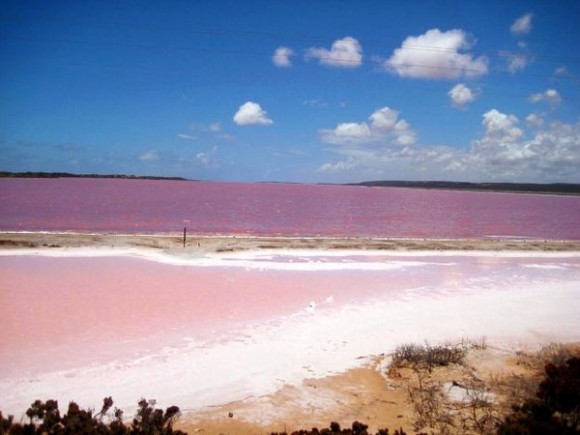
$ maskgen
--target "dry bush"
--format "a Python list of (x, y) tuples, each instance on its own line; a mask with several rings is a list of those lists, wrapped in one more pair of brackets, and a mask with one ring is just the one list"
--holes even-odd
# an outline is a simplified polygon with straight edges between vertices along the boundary
[(445, 366), (452, 364), (463, 364), (465, 356), (467, 355), (468, 347), (465, 343), (457, 345), (446, 344), (437, 346), (409, 344), (404, 344), (396, 348), (392, 358), (391, 367), (396, 368), (406, 367), (417, 368), (423, 367), (431, 371), (434, 367)]
[(457, 433), (467, 433), (490, 434), (494, 434), (498, 423), (500, 422), (500, 413), (494, 405), (489, 399), (488, 395), (484, 391), (477, 389), (467, 389), (467, 401), (458, 414), (459, 422)]
[(548, 345), (543, 347), (537, 354), (537, 356), (541, 362), (542, 367), (547, 364), (550, 364), (558, 366), (563, 365), (571, 358), (575, 356), (574, 352), (567, 346), (563, 344), (559, 343), (552, 343)]
[(533, 353), (521, 352), (522, 351), (516, 352), (517, 364), (522, 366), (539, 372), (543, 372), (543, 367), (547, 364), (562, 365), (569, 359), (579, 354), (578, 351), (573, 351), (569, 346), (559, 343), (551, 343), (541, 348), (538, 352)]
[(450, 434), (450, 429), (453, 425), (453, 417), (445, 406), (445, 397), (440, 384), (432, 381), (428, 375), (423, 371), (417, 369), (417, 385), (408, 384), (408, 391), (409, 399), (413, 405), (415, 418), (413, 422), (414, 430), (419, 431), (427, 428), (436, 429), (439, 434)]

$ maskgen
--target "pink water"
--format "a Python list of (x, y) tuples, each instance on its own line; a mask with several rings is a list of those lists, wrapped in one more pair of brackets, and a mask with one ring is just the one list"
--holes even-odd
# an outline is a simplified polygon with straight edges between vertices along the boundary
[(189, 233), (306, 236), (447, 238), (509, 237), (543, 239), (580, 239), (580, 196), (568, 196), (429, 190), (398, 188), (374, 188), (347, 186), (221, 183), (169, 181), (94, 179), (0, 179), (0, 231), (59, 231), (149, 233), (177, 232), (188, 226)]
[[(327, 298), (331, 296), (332, 306), (371, 295), (385, 288), (385, 276), (390, 277), (391, 285), (403, 277), (403, 270), (387, 273), (379, 271), (320, 271), (249, 270), (241, 268), (178, 266), (131, 258), (60, 258), (25, 256), (0, 257), (0, 377), (28, 371), (46, 370), (103, 361), (145, 353), (152, 348), (183, 344), (183, 337), (206, 340), (257, 322), (269, 321), (304, 311), (313, 300), (322, 308)], [(393, 293), (402, 292), (408, 285), (400, 283)], [(421, 274), (429, 276), (428, 267)]]
[[(578, 275), (577, 269), (569, 265), (554, 269), (552, 258), (440, 257), (398, 257), (390, 255), (366, 260), (398, 265), (394, 269), (374, 270), (316, 270), (288, 270), (182, 266), (158, 263), (142, 259), (109, 257), (59, 258), (27, 256), (0, 256), (0, 379), (118, 360), (132, 360), (167, 347), (179, 348), (191, 341), (207, 343), (241, 336), (247, 326), (277, 321), (288, 316), (307, 314), (313, 301), (317, 313), (338, 308), (350, 303), (367, 303), (378, 297), (394, 301), (419, 296), (433, 297), (440, 291), (467, 293), (485, 283), (501, 282), (508, 289), (514, 286), (511, 280), (546, 281), (546, 277), (565, 276), (570, 280)], [(549, 266), (530, 269), (524, 267), (528, 263)], [(331, 261), (348, 262), (352, 260), (340, 257)], [(295, 261), (308, 261), (297, 257)]]

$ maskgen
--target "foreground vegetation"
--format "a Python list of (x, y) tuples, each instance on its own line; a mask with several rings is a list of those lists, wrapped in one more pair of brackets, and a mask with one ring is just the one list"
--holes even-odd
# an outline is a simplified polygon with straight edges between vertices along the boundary
[[(458, 345), (431, 346), (427, 345), (404, 345), (397, 348), (389, 368), (389, 376), (399, 377), (405, 370), (412, 373), (411, 378), (407, 379), (408, 396), (414, 407), (414, 429), (421, 434), (497, 434), (501, 435), (580, 434), (580, 355), (561, 345), (549, 345), (536, 354), (517, 353), (517, 364), (527, 368), (533, 373), (542, 373), (538, 376), (497, 376), (486, 383), (473, 371), (465, 360), (469, 350), (475, 348), (483, 349), (487, 346), (484, 340), (479, 343), (464, 342)], [(436, 370), (455, 365), (451, 371), (456, 376), (462, 374), (463, 382), (452, 381), (450, 386), (461, 393), (459, 400), (451, 404)]]
[[(423, 435), (440, 434), (496, 434), (501, 435), (580, 434), (580, 354), (562, 345), (549, 345), (536, 354), (516, 353), (517, 365), (540, 376), (498, 375), (485, 382), (470, 370), (467, 355), (474, 349), (482, 349), (487, 346), (484, 340), (478, 343), (436, 346), (408, 344), (397, 347), (387, 371), (389, 379), (399, 379), (407, 389), (409, 401), (413, 408), (412, 424), (414, 433)], [(164, 410), (155, 408), (155, 402), (142, 399), (132, 421), (123, 418), (123, 411), (113, 407), (113, 400), (108, 396), (99, 412), (81, 409), (75, 402), (71, 402), (66, 413), (61, 416), (56, 400), (34, 401), (19, 423), (12, 416), (4, 417), (0, 411), (0, 434), (116, 434), (145, 435), (186, 434), (173, 428), (181, 410), (175, 405)], [(343, 428), (333, 421), (328, 428), (294, 431), (293, 435), (337, 434), (368, 435), (372, 433), (364, 422), (355, 421), (349, 428)], [(444, 387), (445, 376), (450, 373), (457, 379), (448, 384), (463, 394), (460, 400), (449, 401), (449, 387)], [(376, 430), (375, 435), (407, 435), (403, 428), (391, 432), (385, 428)], [(274, 432), (270, 435), (288, 435)]]
[(154, 408), (155, 402), (141, 399), (138, 404), (138, 410), (131, 424), (127, 424), (123, 419), (123, 411), (115, 407), (112, 417), (109, 413), (113, 405), (113, 398), (109, 397), (104, 399), (100, 412), (94, 414), (93, 410), (83, 410), (75, 402), (71, 402), (66, 413), (61, 417), (57, 400), (35, 401), (25, 413), (30, 422), (26, 423), (14, 422), (14, 416), (4, 418), (0, 410), (0, 434), (28, 435), (45, 434), (96, 434), (103, 435), (107, 434), (124, 435), (186, 435), (185, 431), (173, 430), (173, 424), (180, 414), (180, 408), (173, 405), (165, 410)]

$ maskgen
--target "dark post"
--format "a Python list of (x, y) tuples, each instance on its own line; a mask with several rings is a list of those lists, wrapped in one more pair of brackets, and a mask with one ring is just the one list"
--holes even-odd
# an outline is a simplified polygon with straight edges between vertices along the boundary
[(186, 243), (186, 227), (184, 227), (183, 232), (183, 246), (185, 249)]

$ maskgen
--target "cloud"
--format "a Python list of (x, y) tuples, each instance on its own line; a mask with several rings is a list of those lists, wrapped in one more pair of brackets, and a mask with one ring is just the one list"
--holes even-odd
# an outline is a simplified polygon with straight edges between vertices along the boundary
[(470, 88), (463, 84), (459, 83), (452, 88), (448, 93), (448, 94), (451, 99), (453, 107), (459, 108), (463, 108), (476, 99), (476, 95)]
[(383, 107), (383, 108), (376, 110), (369, 118), (373, 127), (378, 130), (385, 131), (389, 131), (393, 129), (397, 123), (398, 115), (398, 111), (391, 109), (387, 107)]
[(220, 139), (229, 140), (234, 140), (237, 138), (233, 135), (228, 133), (223, 133), (218, 136)]
[(197, 153), (196, 158), (197, 162), (203, 166), (208, 167), (214, 167), (219, 166), (218, 162), (214, 159), (214, 155), (218, 150), (218, 146), (213, 146), (209, 151), (205, 152), (201, 152)]
[(502, 141), (511, 142), (520, 138), (523, 134), (522, 130), (516, 126), (519, 121), (515, 115), (507, 115), (495, 109), (492, 109), (484, 114), (482, 124), (486, 130), (486, 138), (498, 139)]
[(525, 55), (521, 54), (516, 54), (506, 51), (500, 51), (499, 56), (506, 60), (507, 66), (508, 71), (513, 74), (520, 70), (524, 69), (532, 60), (531, 58)]
[(325, 129), (318, 131), (323, 142), (336, 145), (356, 145), (364, 147), (368, 145), (379, 143), (382, 146), (390, 146), (395, 145), (402, 146), (406, 146), (414, 144), (416, 140), (416, 133), (411, 128), (408, 122), (399, 118), (399, 112), (388, 107), (384, 107), (377, 110), (369, 116), (370, 123), (365, 122), (357, 123), (353, 122), (339, 123), (335, 129)]
[(385, 68), (402, 77), (429, 79), (456, 79), (462, 77), (472, 78), (488, 74), (488, 59), (484, 56), (474, 57), (470, 54), (461, 52), (471, 48), (472, 44), (469, 36), (463, 31), (459, 29), (455, 29), (443, 32), (438, 29), (432, 29), (419, 36), (409, 36), (403, 42), (400, 48), (395, 49), (391, 57), (383, 63)]
[(539, 128), (540, 127), (544, 124), (544, 119), (540, 115), (533, 113), (526, 116), (525, 120), (527, 124), (533, 127)]
[(239, 107), (238, 111), (234, 114), (233, 121), (238, 125), (269, 125), (273, 123), (271, 119), (267, 117), (267, 112), (261, 108), (260, 104), (249, 101)]
[(362, 64), (362, 48), (357, 39), (348, 36), (344, 38), (336, 40), (332, 45), (330, 50), (323, 48), (318, 48), (314, 47), (307, 49), (305, 57), (308, 59), (313, 58), (318, 59), (321, 64), (333, 67), (350, 68), (356, 68)]
[(562, 99), (559, 93), (554, 89), (549, 89), (542, 93), (538, 93), (530, 95), (528, 99), (531, 103), (536, 103), (545, 102), (552, 106), (556, 106), (561, 103)]
[(323, 136), (323, 140), (328, 143), (333, 143), (337, 144), (346, 143), (356, 143), (358, 142), (365, 143), (371, 142), (373, 135), (370, 128), (367, 123), (354, 123), (344, 123), (338, 124), (334, 130), (326, 130)]
[(215, 122), (208, 125), (206, 124), (193, 122), (189, 124), (189, 130), (193, 131), (202, 132), (217, 132), (221, 131), (221, 123), (219, 122)]
[(522, 35), (527, 34), (531, 31), (532, 27), (532, 23), (533, 13), (527, 13), (515, 20), (515, 22), (511, 25), (510, 30), (512, 34), (518, 35)]
[(155, 161), (159, 159), (159, 154), (156, 150), (153, 150), (146, 152), (139, 156), (139, 160), (143, 162), (151, 162)]
[(221, 124), (220, 122), (217, 122), (210, 124), (208, 128), (210, 132), (220, 132), (221, 130)]
[(324, 101), (323, 101), (316, 99), (308, 99), (310, 100), (305, 100), (303, 103), (304, 105), (312, 107), (318, 107), (322, 108), (323, 107), (327, 107), (328, 105), (329, 104)]
[[(525, 140), (521, 130), (515, 126), (517, 119), (514, 115), (507, 115), (494, 110), (484, 115), (483, 123), (486, 127), (486, 133), (482, 139), (473, 142), (471, 153), (464, 160), (464, 168), (476, 164), (480, 172), (487, 171), (496, 178), (509, 179), (560, 180), (566, 180), (570, 181), (569, 177), (577, 177), (574, 172), (580, 162), (580, 124), (572, 125), (555, 122), (548, 129), (537, 131), (531, 139)], [(527, 116), (527, 120), (539, 123), (540, 118)], [(491, 118), (499, 122), (490, 123)], [(493, 111), (493, 116), (488, 116)]]
[(442, 179), (464, 181), (580, 182), (580, 175), (577, 170), (580, 163), (580, 122), (573, 124), (554, 122), (544, 129), (542, 116), (533, 114), (526, 117), (526, 123), (533, 126), (534, 130), (526, 135), (515, 115), (492, 109), (482, 115), (483, 135), (471, 142), (469, 148), (456, 148), (445, 146), (432, 146), (417, 144), (398, 147), (388, 146), (340, 145), (327, 150), (339, 155), (342, 159), (326, 162), (318, 167), (318, 172), (343, 180), (347, 178), (362, 180), (367, 179)]
[(177, 134), (176, 136), (181, 139), (188, 140), (196, 140), (197, 138), (197, 137), (187, 134)]
[(327, 162), (320, 165), (317, 171), (324, 173), (339, 173), (352, 170), (357, 166), (353, 159), (346, 161), (341, 161), (334, 163)]
[(292, 66), (291, 58), (294, 54), (293, 50), (285, 46), (281, 46), (276, 49), (272, 57), (272, 61), (275, 66), (283, 68)]

